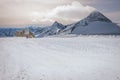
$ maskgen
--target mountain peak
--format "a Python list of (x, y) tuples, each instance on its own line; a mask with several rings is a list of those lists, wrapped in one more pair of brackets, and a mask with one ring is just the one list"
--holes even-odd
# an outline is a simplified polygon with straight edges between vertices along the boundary
[(102, 12), (96, 11), (94, 11), (91, 13), (90, 14), (86, 19), (90, 22), (96, 21), (109, 22), (113, 22), (101, 13)]
[(64, 25), (56, 21), (52, 24), (52, 27), (56, 27), (60, 29), (64, 29), (66, 27)]
[(56, 21), (52, 24), (55, 25), (55, 26), (59, 24), (62, 24)]

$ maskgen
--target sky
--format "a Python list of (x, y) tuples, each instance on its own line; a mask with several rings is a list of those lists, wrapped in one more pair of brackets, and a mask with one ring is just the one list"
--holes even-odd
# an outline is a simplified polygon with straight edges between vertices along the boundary
[(0, 25), (19, 25), (34, 24), (51, 25), (55, 21), (57, 21), (63, 24), (68, 24), (76, 22), (84, 18), (89, 15), (92, 11), (97, 10), (104, 14), (106, 16), (114, 22), (120, 24), (120, 0), (0, 0)]

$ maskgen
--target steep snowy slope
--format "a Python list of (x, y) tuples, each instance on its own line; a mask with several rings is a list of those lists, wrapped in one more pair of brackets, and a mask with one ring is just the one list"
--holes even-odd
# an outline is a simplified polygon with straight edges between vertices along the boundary
[(57, 29), (62, 30), (66, 28), (63, 24), (59, 23), (56, 21), (55, 21), (51, 27), (54, 29), (54, 28)]
[(90, 23), (86, 26), (79, 26), (75, 27), (75, 28), (72, 32), (72, 34), (79, 34), (77, 35), (82, 34), (86, 34), (91, 35), (89, 34), (94, 34), (99, 35), (97, 34), (101, 35), (100, 34), (102, 35), (103, 34), (107, 34), (111, 35), (109, 34), (114, 35), (120, 34), (120, 29), (116, 24), (112, 23), (97, 21), (94, 22)]
[(62, 30), (66, 28), (66, 26), (62, 25), (63, 24), (56, 22), (58, 21), (55, 21), (52, 26), (51, 26), (49, 31), (49, 35), (59, 34)]
[(87, 18), (86, 18), (74, 24), (74, 25), (71, 31), (73, 35), (74, 34), (79, 34), (77, 35), (82, 34), (90, 34), (88, 35), (93, 34), (112, 34), (110, 35), (116, 34), (120, 34), (120, 27), (114, 23), (113, 24), (111, 20), (110, 20), (101, 13), (97, 11), (92, 12)]
[(120, 37), (100, 36), (86, 37), (88, 36), (80, 36), (82, 37), (64, 38), (36, 38), (32, 39), (20, 38), (0, 38), (0, 80), (119, 80), (120, 78), (120, 48)]
[(62, 25), (62, 24), (57, 22), (56, 20), (52, 25), (46, 28), (43, 29), (45, 30), (41, 33), (37, 35), (39, 36), (36, 37), (41, 37), (53, 35), (58, 35), (62, 30), (66, 28), (66, 26)]
[(101, 13), (98, 11), (93, 11), (89, 16), (84, 19), (84, 21), (88, 22), (87, 23), (96, 21), (107, 22), (113, 22)]

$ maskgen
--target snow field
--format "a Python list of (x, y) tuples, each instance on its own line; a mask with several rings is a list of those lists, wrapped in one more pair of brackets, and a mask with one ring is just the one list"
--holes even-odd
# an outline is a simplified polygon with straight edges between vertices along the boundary
[(117, 37), (113, 36), (80, 36), (78, 37), (68, 37), (70, 38), (52, 37), (27, 39), (25, 38), (0, 38), (0, 80), (120, 80), (120, 38), (118, 35)]

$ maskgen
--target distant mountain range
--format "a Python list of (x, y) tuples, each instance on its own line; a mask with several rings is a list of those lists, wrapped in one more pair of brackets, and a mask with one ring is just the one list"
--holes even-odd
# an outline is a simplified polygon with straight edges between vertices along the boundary
[[(64, 25), (56, 21), (50, 26), (44, 27), (32, 26), (28, 26), (31, 32), (33, 32), (36, 37), (41, 37), (55, 35), (60, 35), (60, 34), (64, 35), (68, 34), (83, 35), (120, 35), (120, 27), (116, 24), (114, 23), (109, 19), (101, 13), (98, 11), (94, 11), (89, 15), (87, 15), (89, 16), (75, 23), (67, 25)], [(26, 28), (0, 28), (0, 37), (11, 37), (15, 36), (15, 32), (18, 31), (22, 30), (23, 29), (28, 29)]]

